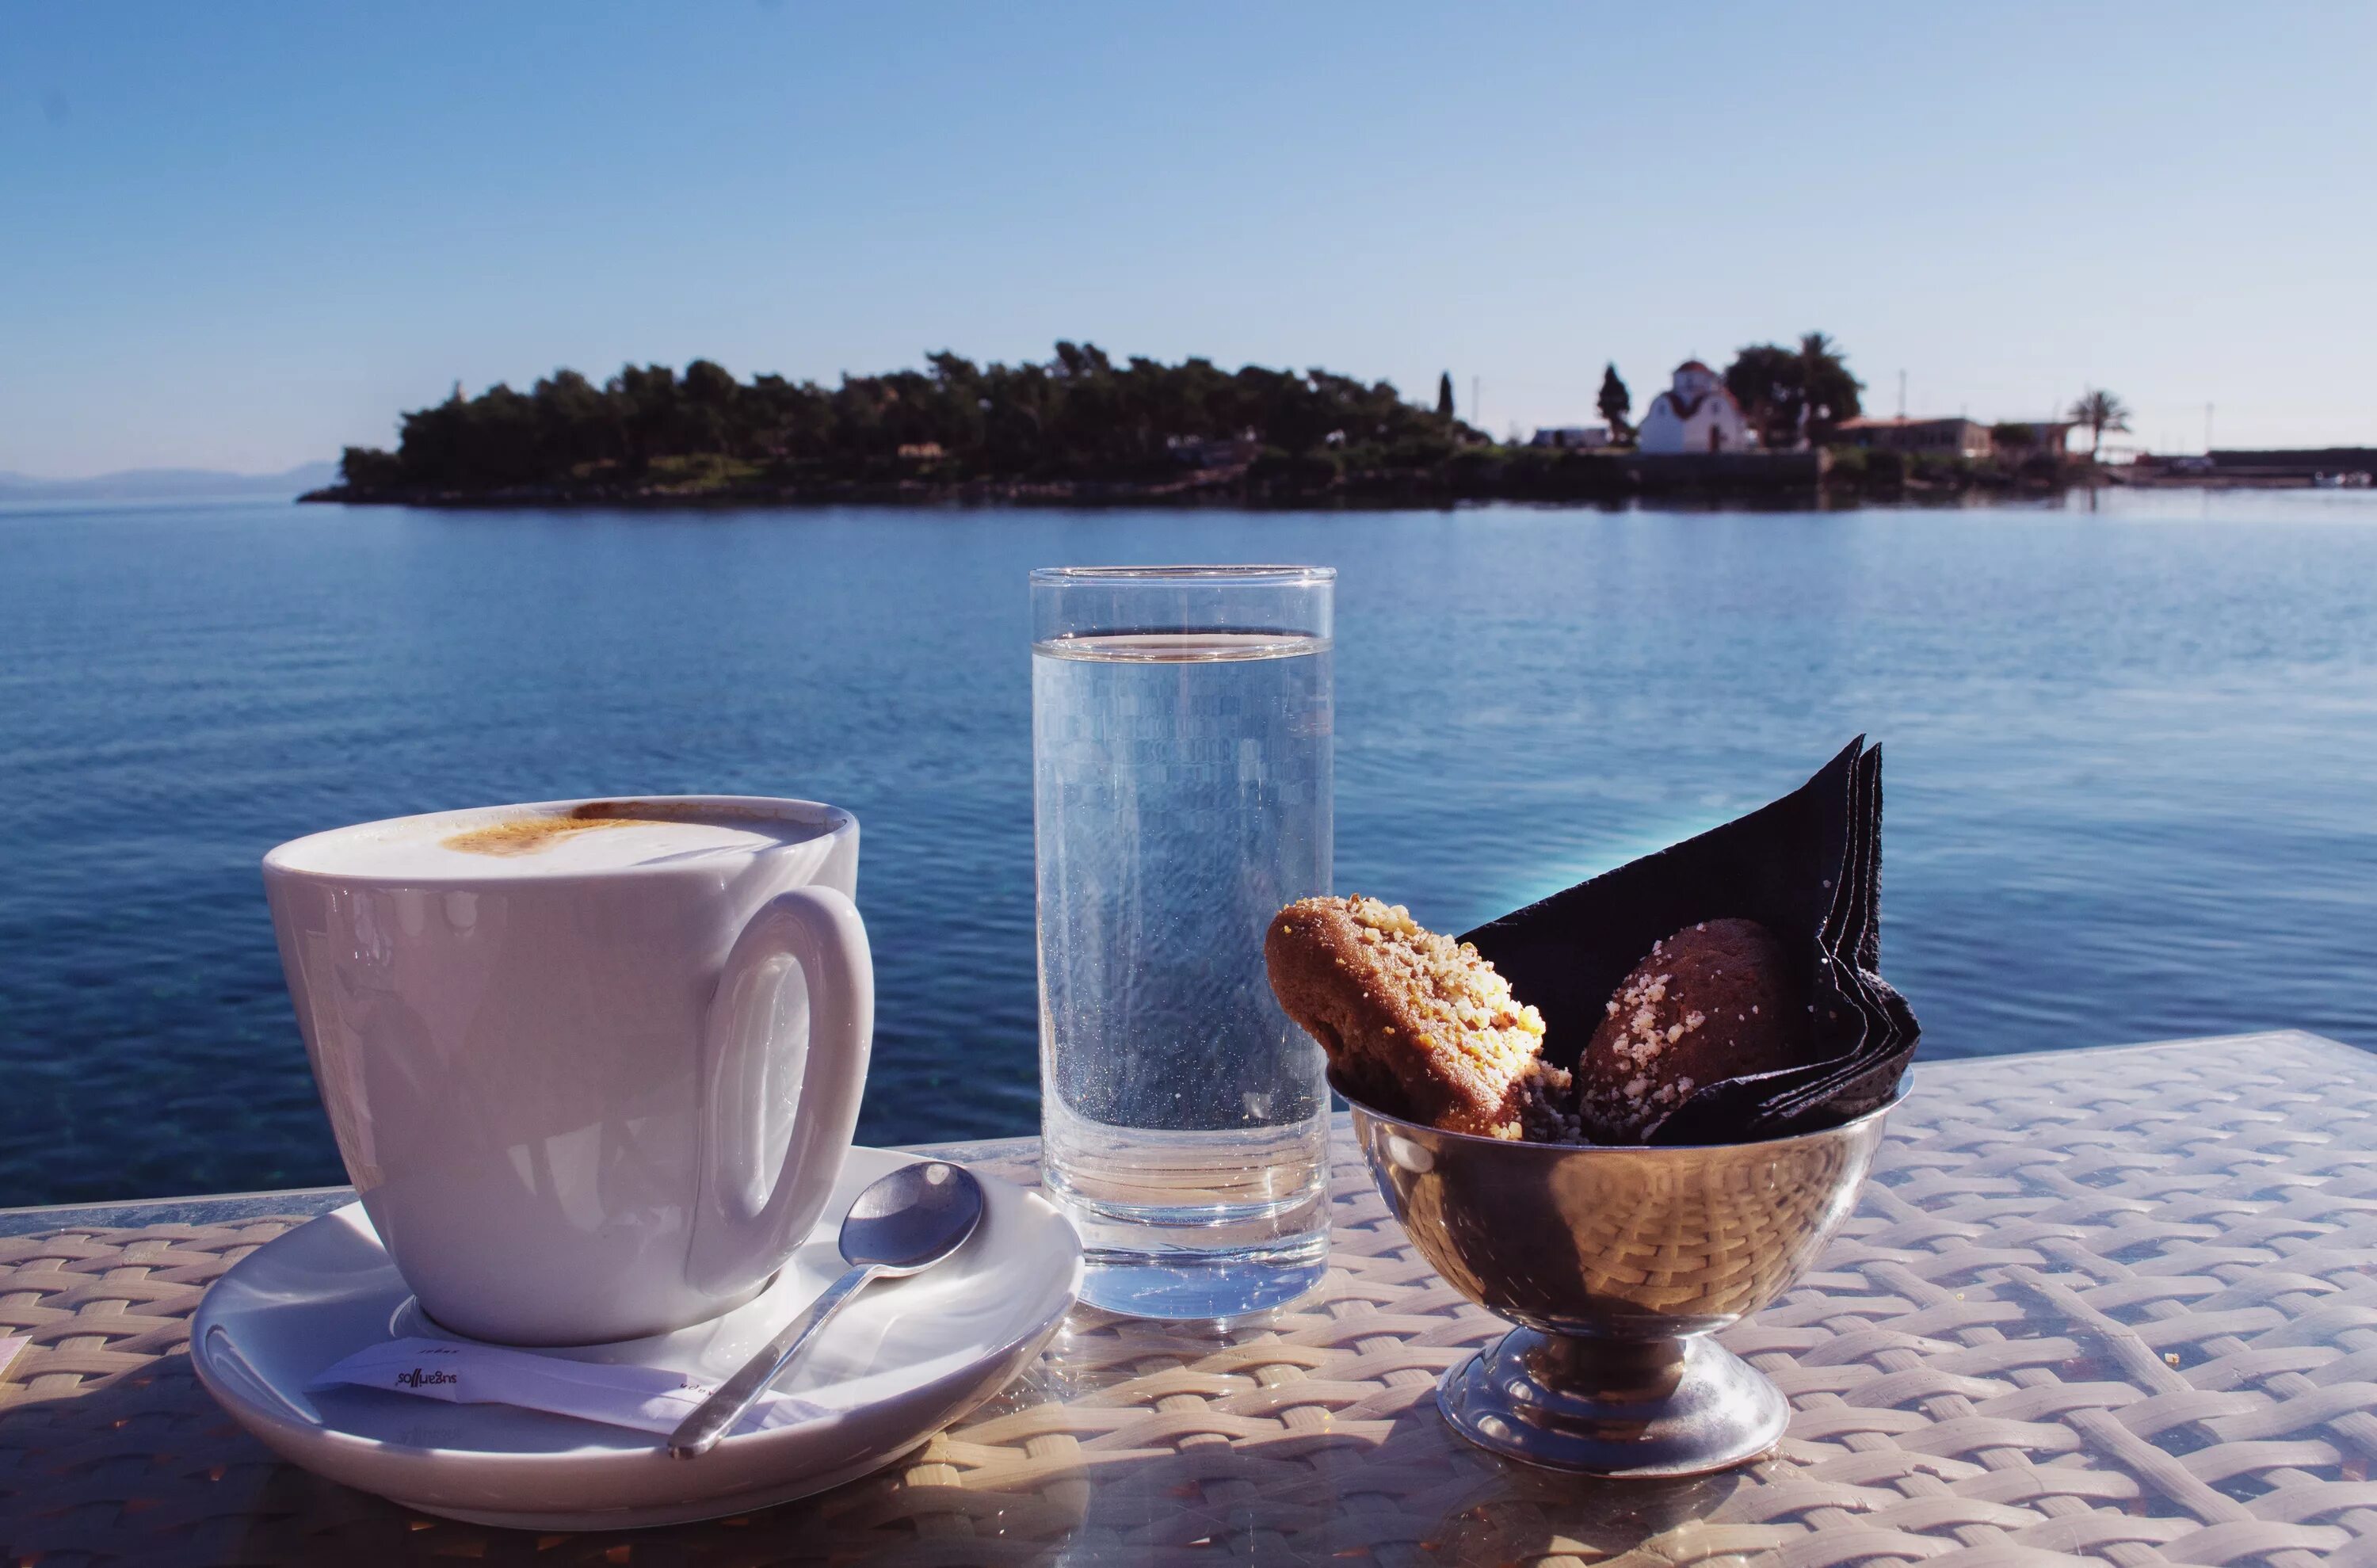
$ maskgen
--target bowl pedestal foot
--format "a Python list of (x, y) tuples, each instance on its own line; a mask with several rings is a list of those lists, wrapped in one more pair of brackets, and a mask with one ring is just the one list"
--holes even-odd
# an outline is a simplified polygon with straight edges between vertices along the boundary
[(1439, 1407), (1459, 1433), (1486, 1449), (1535, 1466), (1610, 1478), (1671, 1478), (1714, 1472), (1762, 1456), (1775, 1447), (1788, 1420), (1789, 1406), (1773, 1382), (1706, 1335), (1645, 1340), (1570, 1337), (1521, 1327), (1448, 1371), (1438, 1385)]

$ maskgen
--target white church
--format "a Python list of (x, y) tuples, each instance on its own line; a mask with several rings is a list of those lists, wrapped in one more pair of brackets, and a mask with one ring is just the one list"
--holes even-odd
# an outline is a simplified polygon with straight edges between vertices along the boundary
[(1706, 365), (1693, 358), (1675, 369), (1671, 389), (1654, 397), (1638, 428), (1638, 449), (1644, 453), (1726, 452), (1752, 449), (1758, 445), (1757, 435), (1721, 377)]

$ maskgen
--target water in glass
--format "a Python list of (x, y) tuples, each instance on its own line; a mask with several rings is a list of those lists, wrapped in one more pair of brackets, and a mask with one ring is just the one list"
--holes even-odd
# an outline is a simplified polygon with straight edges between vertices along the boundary
[(1329, 890), (1331, 870), (1332, 656), (1326, 637), (1266, 631), (1179, 631), (1074, 635), (1034, 643), (1033, 676), (1045, 1168), (1047, 1184), (1081, 1229), (1091, 1265), (1085, 1300), (1153, 1317), (1227, 1319), (1286, 1303), (1319, 1281), (1326, 1261), (1327, 1093), (1320, 1047), (1284, 1016), (1266, 982), (1261, 940), (1282, 904)]

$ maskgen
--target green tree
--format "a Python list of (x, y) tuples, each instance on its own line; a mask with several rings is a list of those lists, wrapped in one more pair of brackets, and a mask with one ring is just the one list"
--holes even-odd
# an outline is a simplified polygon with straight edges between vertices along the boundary
[(523, 394), (498, 383), (473, 399), (457, 388), (445, 401), (403, 414), (396, 452), (357, 448), (345, 457), (350, 483), (359, 489), (453, 492), (534, 486), (578, 487), (639, 483), (655, 463), (720, 473), (718, 458), (767, 466), (782, 480), (890, 477), (900, 447), (938, 445), (949, 476), (1011, 479), (1125, 477), (1171, 473), (1173, 441), (1249, 437), (1295, 460), (1295, 475), (1427, 468), (1448, 458), (1463, 427), (1402, 396), (1393, 386), (1314, 368), (1299, 372), (1249, 366), (1229, 373), (1200, 358), (1172, 365), (1140, 357), (1120, 365), (1093, 344), (1060, 342), (1045, 363), (977, 365), (948, 351), (928, 355), (925, 367), (843, 377), (835, 388), (763, 374), (744, 384), (713, 361), (693, 360), (681, 375), (669, 365), (627, 365), (600, 388), (573, 370), (557, 369)]
[(1796, 353), (1774, 344), (1756, 344), (1742, 347), (1724, 374), (1725, 384), (1760, 435), (1762, 444), (1771, 448), (1789, 446), (1797, 440), (1804, 369)]
[(1454, 395), (1449, 371), (1440, 373), (1437, 400), (1436, 412), (1439, 418), (1450, 420), (1456, 416)]
[(2092, 432), (2091, 461), (2095, 461), (2099, 455), (2103, 436), (2108, 431), (2129, 432), (2132, 412), (2117, 396), (2100, 389), (2091, 389), (2071, 405), (2067, 415), (2077, 423), (2087, 426)]
[(621, 425), (623, 462), (631, 470), (639, 471), (656, 458), (676, 455), (680, 389), (674, 367), (657, 365), (641, 367), (628, 365), (606, 386), (606, 390), (615, 404)]
[(576, 371), (564, 368), (538, 381), (532, 391), (538, 449), (549, 472), (567, 473), (582, 464), (615, 458), (621, 449), (621, 437), (605, 394)]
[(343, 451), (340, 465), (342, 481), (350, 487), (362, 491), (392, 487), (404, 482), (402, 464), (396, 455), (380, 449), (348, 447)]
[(1605, 373), (1598, 394), (1597, 408), (1609, 425), (1613, 437), (1622, 440), (1631, 437), (1631, 428), (1629, 418), (1631, 404), (1630, 392), (1619, 375), (1613, 362), (1606, 364)]
[(1796, 348), (1763, 343), (1743, 347), (1725, 374), (1725, 383), (1761, 434), (1762, 443), (1773, 449), (1789, 448), (1800, 443), (1822, 444), (1842, 422), (1858, 415), (1863, 384), (1849, 372), (1838, 344), (1822, 332), (1804, 333)]

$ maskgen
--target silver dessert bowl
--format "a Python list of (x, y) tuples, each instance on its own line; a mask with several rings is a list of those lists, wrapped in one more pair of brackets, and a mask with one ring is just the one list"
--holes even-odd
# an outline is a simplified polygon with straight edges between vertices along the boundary
[(1680, 1477), (1722, 1469), (1770, 1452), (1788, 1421), (1788, 1405), (1774, 1384), (1711, 1335), (1773, 1301), (1805, 1271), (1853, 1208), (1905, 1082), (1891, 1103), (1839, 1126), (1796, 1136), (1738, 1144), (1577, 1147), (1506, 1141), (1439, 1130), (1385, 1114), (1347, 1095), (1356, 1133), (1386, 1202), (1428, 1263), (1466, 1298), (1521, 1326), (1444, 1374), (1438, 1405), (1457, 1431), (1486, 1449), (1537, 1466), (1613, 1478)]

